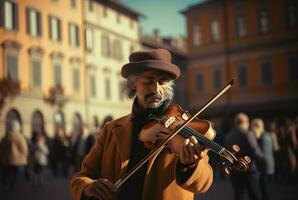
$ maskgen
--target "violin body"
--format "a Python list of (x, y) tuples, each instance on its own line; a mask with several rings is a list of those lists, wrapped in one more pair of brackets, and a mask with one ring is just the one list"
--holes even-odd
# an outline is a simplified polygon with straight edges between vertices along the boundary
[[(159, 142), (164, 140), (183, 123), (189, 118), (188, 114), (183, 111), (178, 105), (170, 105), (161, 119), (154, 118), (147, 124), (143, 127), (139, 135), (139, 139), (144, 143), (145, 147), (151, 149), (155, 147)], [(201, 134), (209, 140), (213, 140), (216, 134), (209, 121), (200, 119), (190, 122), (187, 126)], [(179, 132), (175, 137), (171, 139), (167, 145), (171, 152), (178, 156), (182, 145), (184, 141), (188, 136), (182, 132)]]

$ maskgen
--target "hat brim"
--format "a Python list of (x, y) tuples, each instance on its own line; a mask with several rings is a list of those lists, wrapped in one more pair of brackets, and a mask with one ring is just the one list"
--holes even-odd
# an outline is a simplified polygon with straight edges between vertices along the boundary
[(179, 67), (174, 64), (168, 63), (158, 60), (147, 60), (143, 61), (131, 62), (126, 64), (122, 67), (121, 72), (122, 77), (127, 78), (129, 75), (134, 74), (140, 73), (149, 70), (158, 70), (166, 72), (171, 76), (171, 78), (175, 80), (176, 79), (180, 76), (180, 71)]

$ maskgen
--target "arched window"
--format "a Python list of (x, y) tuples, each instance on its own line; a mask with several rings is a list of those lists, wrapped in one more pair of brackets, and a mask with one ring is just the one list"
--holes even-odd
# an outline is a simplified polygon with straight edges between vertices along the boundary
[(31, 129), (32, 133), (34, 132), (43, 133), (44, 129), (44, 120), (43, 116), (41, 112), (37, 110), (38, 111), (36, 111), (32, 114), (31, 123)]

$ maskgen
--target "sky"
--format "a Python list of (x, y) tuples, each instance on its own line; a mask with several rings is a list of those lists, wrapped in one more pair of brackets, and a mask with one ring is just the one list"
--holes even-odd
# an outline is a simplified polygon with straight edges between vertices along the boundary
[(184, 10), (191, 5), (195, 4), (203, 0), (122, 0), (122, 3), (135, 10), (144, 14), (147, 18), (140, 18), (140, 21), (142, 29), (145, 34), (152, 34), (154, 29), (159, 29), (161, 36), (175, 36), (186, 35), (186, 21), (184, 15), (180, 14), (180, 11)]

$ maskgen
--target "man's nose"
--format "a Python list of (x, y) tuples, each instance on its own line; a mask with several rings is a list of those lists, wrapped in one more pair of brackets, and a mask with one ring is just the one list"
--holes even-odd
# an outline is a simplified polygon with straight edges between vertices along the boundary
[(156, 82), (152, 84), (151, 87), (151, 92), (156, 93), (160, 93), (160, 87), (161, 87), (159, 83), (160, 82)]

